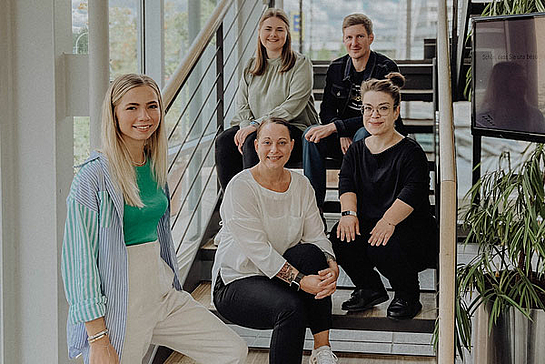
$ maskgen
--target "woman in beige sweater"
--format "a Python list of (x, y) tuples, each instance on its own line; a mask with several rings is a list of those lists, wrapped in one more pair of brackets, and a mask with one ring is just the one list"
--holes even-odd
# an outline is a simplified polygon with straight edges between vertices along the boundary
[(312, 95), (313, 78), (311, 61), (304, 56), (292, 50), (288, 18), (281, 9), (268, 9), (260, 19), (256, 56), (250, 59), (241, 78), (237, 98), (237, 111), (231, 122), (231, 127), (219, 135), (216, 144), (215, 155), (219, 181), (224, 190), (233, 176), (242, 170), (256, 165), (259, 161), (254, 147), (257, 128), (262, 121), (271, 116), (286, 119), (289, 123), (291, 132), (296, 142), (290, 162), (300, 161), (302, 156), (301, 141), (302, 133), (308, 126), (319, 123)]

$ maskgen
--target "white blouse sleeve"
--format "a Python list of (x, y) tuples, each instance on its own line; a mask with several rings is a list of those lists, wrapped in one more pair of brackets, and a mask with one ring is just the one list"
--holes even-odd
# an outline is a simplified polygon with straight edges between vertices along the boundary
[(303, 211), (307, 212), (304, 218), (304, 225), (303, 230), (302, 243), (311, 243), (319, 247), (323, 251), (328, 253), (335, 257), (335, 255), (333, 251), (331, 242), (327, 238), (324, 231), (323, 224), (316, 201), (314, 191), (311, 186), (309, 181), (305, 177), (305, 189), (303, 195), (304, 196), (303, 200), (307, 205)]
[(272, 279), (280, 270), (286, 261), (279, 252), (277, 252), (269, 242), (263, 227), (263, 213), (259, 210), (258, 202), (253, 189), (249, 187), (247, 183), (241, 180), (232, 180), (226, 189), (220, 211), (223, 220), (228, 232), (238, 247), (248, 259), (254, 263), (263, 274)]

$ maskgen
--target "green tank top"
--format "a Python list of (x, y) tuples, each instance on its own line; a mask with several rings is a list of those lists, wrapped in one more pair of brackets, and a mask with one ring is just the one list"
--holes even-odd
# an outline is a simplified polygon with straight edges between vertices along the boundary
[(140, 244), (157, 240), (157, 226), (160, 219), (164, 214), (168, 205), (168, 200), (162, 188), (158, 188), (151, 169), (151, 164), (148, 159), (145, 165), (139, 167), (135, 167), (137, 182), (140, 192), (140, 197), (144, 205), (143, 209), (125, 204), (124, 208), (123, 225), (125, 242), (127, 246)]

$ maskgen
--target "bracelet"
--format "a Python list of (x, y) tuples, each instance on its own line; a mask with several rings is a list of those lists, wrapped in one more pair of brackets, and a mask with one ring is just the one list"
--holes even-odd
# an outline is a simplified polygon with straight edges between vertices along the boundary
[(387, 224), (391, 226), (396, 227), (396, 225), (391, 223), (388, 221), (383, 217), (382, 220), (384, 220)]
[(97, 333), (87, 338), (89, 344), (90, 344), (97, 341), (102, 338), (108, 335), (109, 331), (108, 329), (104, 329), (104, 330)]
[(254, 120), (250, 122), (250, 126), (253, 126), (257, 128), (260, 126), (260, 122), (259, 124), (258, 122)]

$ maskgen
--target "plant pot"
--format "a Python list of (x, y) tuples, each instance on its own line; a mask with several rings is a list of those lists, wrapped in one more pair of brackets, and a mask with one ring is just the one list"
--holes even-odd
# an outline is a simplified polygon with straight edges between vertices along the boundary
[(545, 310), (535, 309), (530, 310), (531, 321), (517, 310), (511, 307), (507, 312), (501, 314), (489, 334), (489, 324), (490, 308), (483, 305), (476, 312), (474, 327), (474, 363), (485, 364), (545, 364)]

